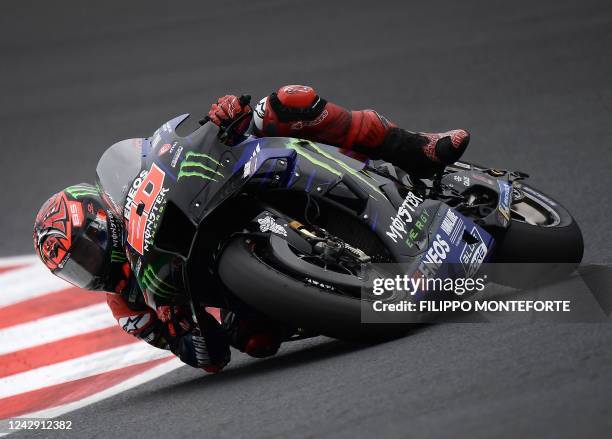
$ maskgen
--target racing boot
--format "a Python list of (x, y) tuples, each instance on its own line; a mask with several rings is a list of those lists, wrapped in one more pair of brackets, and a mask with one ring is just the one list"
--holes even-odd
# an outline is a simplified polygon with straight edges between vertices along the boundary
[(440, 133), (414, 133), (397, 127), (393, 127), (388, 129), (383, 143), (377, 148), (367, 150), (368, 155), (372, 158), (388, 161), (401, 168), (409, 174), (416, 177), (429, 177), (442, 170), (446, 166), (455, 162), (460, 158), (468, 146), (470, 135), (465, 129), (458, 129)]

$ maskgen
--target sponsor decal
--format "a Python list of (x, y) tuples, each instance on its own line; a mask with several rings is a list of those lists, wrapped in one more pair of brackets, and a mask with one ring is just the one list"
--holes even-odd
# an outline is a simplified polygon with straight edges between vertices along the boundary
[(149, 171), (143, 170), (135, 179), (132, 183), (132, 185), (127, 195), (126, 202), (124, 208), (124, 216), (126, 220), (130, 220), (131, 207), (134, 201), (135, 196), (142, 183), (144, 179), (147, 175)]
[(449, 236), (451, 235), (452, 231), (457, 223), (458, 217), (455, 212), (450, 209), (449, 209), (446, 214), (442, 222), (441, 227), (444, 232)]
[(179, 146), (174, 154), (174, 155), (171, 162), (171, 167), (174, 168), (176, 167), (179, 157), (180, 159), (181, 154), (183, 151), (183, 146)]
[(472, 169), (472, 167), (470, 164), (462, 162), (456, 162), (452, 165), (454, 166), (465, 169)]
[(511, 197), (512, 189), (510, 185), (502, 181), (498, 181), (499, 189), (499, 196), (498, 211), (500, 215), (500, 220), (505, 227), (510, 220), (510, 211)]
[(405, 240), (408, 232), (407, 226), (413, 222), (412, 214), (415, 210), (424, 200), (410, 191), (400, 206), (396, 215), (391, 218), (391, 222), (389, 226), (389, 230), (385, 233), (396, 243)]
[[(420, 216), (416, 218), (414, 226), (410, 230), (405, 241), (406, 245), (411, 249), (415, 244), (422, 232), (430, 218), (430, 214), (427, 210), (423, 210)], [(418, 245), (417, 248), (421, 248)]]
[(149, 313), (144, 313), (144, 314), (118, 318), (118, 321), (123, 330), (129, 333), (133, 333), (138, 331), (142, 329), (149, 323), (150, 319)]
[(111, 253), (111, 262), (118, 263), (127, 262), (127, 259), (125, 253), (121, 251), (117, 250), (112, 250)]
[(487, 254), (488, 249), (481, 236), (476, 226), (474, 226), (471, 231), (471, 235), (480, 242), (469, 245), (468, 243), (465, 244), (460, 256), (460, 260), (465, 270), (466, 277), (473, 277), (481, 266)]
[(311, 278), (305, 278), (305, 281), (310, 284), (320, 288), (325, 289), (332, 291), (334, 291), (335, 287), (331, 285), (327, 284)]
[(470, 185), (470, 179), (468, 176), (464, 175), (454, 175), (453, 178), (456, 182), (460, 183), (467, 187), (471, 186)]
[(261, 150), (259, 142), (256, 146), (249, 160), (245, 163), (243, 171), (243, 178), (248, 178), (256, 172), (257, 168), (257, 162), (258, 156)]
[(255, 107), (254, 112), (253, 118), (253, 122), (255, 126), (258, 130), (262, 130), (263, 126), (263, 120), (265, 116), (267, 97), (260, 100)]
[(178, 289), (172, 285), (162, 280), (157, 274), (151, 265), (147, 265), (143, 271), (143, 273), (139, 280), (140, 285), (149, 293), (163, 297), (171, 297), (178, 294)]
[(117, 251), (122, 256), (117, 256), (118, 259), (122, 259), (122, 262), (125, 261), (125, 252), (123, 251), (122, 232), (122, 228), (120, 224), (120, 220), (112, 213), (108, 216), (107, 221), (109, 226), (112, 243), (113, 252)]
[(457, 245), (463, 235), (463, 232), (465, 228), (465, 224), (463, 220), (454, 210), (449, 208), (447, 211), (440, 227), (449, 239), (453, 245)]
[[(346, 163), (333, 156), (315, 143), (307, 140), (293, 138), (287, 143), (286, 147), (295, 151), (302, 158), (314, 164), (339, 177), (345, 172), (359, 180), (366, 185), (373, 191), (381, 195), (383, 195), (378, 186), (374, 185), (372, 179), (365, 173), (361, 171), (357, 171)], [(304, 148), (305, 144), (309, 146), (320, 155), (331, 161), (335, 165), (333, 166), (323, 161), (318, 157), (312, 155), (312, 153)], [(370, 194), (371, 198), (376, 198)]]
[(309, 93), (313, 90), (311, 87), (299, 85), (291, 85), (283, 87), (283, 92), (288, 94)]
[(519, 185), (520, 189), (529, 193), (537, 198), (547, 202), (551, 206), (556, 206), (557, 204), (552, 200), (543, 194), (527, 186)]
[(144, 250), (148, 251), (153, 244), (153, 241), (157, 227), (164, 211), (166, 200), (166, 196), (169, 190), (168, 188), (162, 188), (162, 189), (155, 199), (152, 207), (148, 214), (145, 225), (144, 240)]
[(285, 237), (287, 236), (287, 232), (281, 225), (277, 224), (274, 218), (270, 216), (266, 216), (257, 220), (260, 226), (259, 227), (261, 232), (266, 232), (270, 231), (271, 232)]
[(162, 146), (158, 152), (158, 156), (162, 156), (170, 151), (173, 147), (171, 144), (167, 143), (163, 145)]
[(153, 234), (158, 222), (165, 203), (165, 198), (169, 189), (163, 188), (165, 173), (156, 164), (152, 164), (150, 171), (143, 171), (134, 181), (128, 193), (124, 210), (124, 216), (127, 222), (127, 241), (133, 249), (142, 255), (144, 251), (148, 251), (153, 239)]
[(68, 202), (71, 220), (74, 227), (81, 227), (84, 217), (82, 209), (82, 206), (80, 202)]
[(223, 165), (215, 159), (207, 154), (188, 151), (180, 164), (177, 180), (188, 177), (193, 177), (217, 182), (219, 178), (224, 178), (223, 174), (217, 171), (214, 167), (222, 167)]
[(86, 184), (78, 185), (70, 186), (64, 190), (74, 198), (80, 198), (88, 196), (99, 196), (100, 194), (96, 188)]
[(255, 107), (254, 111), (259, 118), (263, 119), (265, 115), (265, 106), (267, 98), (263, 98), (265, 99), (261, 99)]
[(321, 123), (328, 115), (329, 114), (327, 110), (324, 110), (320, 115), (313, 120), (309, 121), (298, 121), (293, 123), (290, 127), (291, 129), (295, 130), (299, 130), (305, 127), (315, 126)]
[(434, 277), (447, 257), (450, 250), (450, 246), (446, 240), (439, 234), (436, 234), (436, 236), (420, 263), (418, 270), (426, 277)]

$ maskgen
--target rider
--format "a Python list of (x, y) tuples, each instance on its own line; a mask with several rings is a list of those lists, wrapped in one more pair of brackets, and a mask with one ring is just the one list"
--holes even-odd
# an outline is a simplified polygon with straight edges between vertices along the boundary
[(318, 96), (313, 88), (300, 85), (290, 85), (282, 87), (276, 92), (260, 100), (253, 111), (249, 104), (242, 105), (239, 99), (233, 95), (227, 95), (218, 99), (217, 103), (213, 104), (208, 114), (209, 118), (217, 125), (230, 122), (245, 113), (249, 113), (236, 129), (240, 135), (251, 128), (253, 133), (258, 136), (296, 137), (318, 142), (361, 153), (372, 159), (380, 159), (391, 162), (413, 175), (420, 176), (431, 175), (441, 168), (458, 160), (465, 150), (469, 141), (469, 133), (464, 129), (453, 130), (441, 133), (415, 133), (399, 128), (383, 116), (372, 110), (349, 111)]
[[(210, 314), (202, 309), (199, 329), (191, 318), (191, 311), (185, 304), (173, 303), (159, 305), (155, 311), (148, 307), (143, 292), (126, 259), (124, 222), (107, 206), (97, 188), (86, 183), (66, 189), (54, 195), (43, 205), (36, 218), (34, 229), (34, 245), (39, 258), (57, 276), (81, 288), (107, 292), (107, 302), (122, 329), (154, 346), (171, 351), (187, 364), (217, 373), (230, 361), (229, 345), (254, 357), (272, 356), (278, 351), (283, 337), (282, 328), (261, 317), (244, 316), (223, 310), (221, 324)], [(455, 130), (442, 133), (414, 133), (401, 129), (373, 110), (349, 111), (319, 97), (313, 88), (299, 85), (288, 85), (260, 100), (254, 110), (234, 95), (226, 95), (213, 104), (207, 116), (217, 125), (225, 125), (244, 115), (235, 130), (240, 134), (250, 132), (258, 136), (279, 136), (296, 137), (328, 144), (392, 162), (414, 175), (431, 174), (458, 159), (467, 147), (470, 135), (464, 130)]]

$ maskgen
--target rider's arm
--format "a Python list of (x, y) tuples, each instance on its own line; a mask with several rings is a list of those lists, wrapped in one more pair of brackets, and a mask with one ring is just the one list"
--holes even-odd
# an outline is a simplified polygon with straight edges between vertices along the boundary
[(311, 87), (294, 85), (280, 87), (278, 91), (260, 100), (254, 107), (253, 116), (254, 133), (260, 136), (281, 136), (303, 138), (347, 149), (355, 147), (370, 148), (377, 148), (384, 142), (389, 129), (395, 125), (373, 110), (350, 111), (336, 104), (329, 102), (318, 96), (315, 90)]
[(115, 294), (107, 293), (107, 303), (119, 325), (124, 331), (158, 348), (163, 349), (170, 350), (172, 339), (169, 334), (166, 326), (158, 318), (155, 311), (143, 304), (131, 303), (121, 294)]
[(123, 330), (155, 347), (171, 351), (185, 363), (193, 367), (199, 367), (209, 372), (216, 372), (222, 369), (229, 361), (229, 346), (222, 334), (218, 323), (210, 314), (204, 313), (202, 331), (206, 337), (201, 337), (194, 331), (181, 328), (184, 324), (176, 324), (172, 326), (161, 320), (156, 312), (148, 307), (142, 299), (142, 293), (134, 286), (130, 288), (126, 288), (121, 294), (107, 294), (107, 302), (114, 316)]

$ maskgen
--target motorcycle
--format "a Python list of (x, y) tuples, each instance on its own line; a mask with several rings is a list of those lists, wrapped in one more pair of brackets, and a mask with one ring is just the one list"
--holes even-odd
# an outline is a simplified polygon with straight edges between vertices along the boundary
[[(384, 263), (400, 264), (404, 273), (426, 277), (446, 275), (473, 277), (486, 262), (579, 263), (584, 252), (581, 231), (569, 212), (555, 200), (525, 183), (526, 173), (490, 168), (459, 161), (430, 178), (414, 178), (390, 163), (358, 160), (331, 146), (295, 138), (238, 136), (232, 131), (236, 123), (221, 128), (204, 119), (198, 129), (183, 137), (175, 129), (190, 116), (186, 114), (166, 122), (150, 137), (120, 141), (106, 151), (97, 165), (97, 181), (107, 203), (126, 221), (128, 260), (148, 302), (153, 309), (159, 298), (191, 302), (196, 320), (203, 306), (257, 312), (292, 329), (294, 339), (311, 333), (343, 338), (395, 332), (396, 326), (361, 323), (361, 304), (375, 298), (362, 294), (368, 271)], [(443, 270), (453, 266), (452, 273)]]

